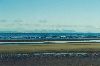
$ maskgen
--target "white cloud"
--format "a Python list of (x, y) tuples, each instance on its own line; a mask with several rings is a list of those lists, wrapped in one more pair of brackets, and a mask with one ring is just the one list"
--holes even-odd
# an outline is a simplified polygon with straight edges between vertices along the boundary
[(0, 25), (0, 31), (10, 31), (23, 32), (33, 32), (35, 30), (73, 30), (79, 32), (100, 32), (99, 28), (98, 28), (94, 26), (86, 25), (88, 26), (76, 25), (65, 25), (61, 24), (63, 25), (59, 24), (61, 25), (57, 24), (58, 25), (54, 24), (49, 24), (45, 23), (47, 24), (41, 23), (36, 23), (28, 22), (30, 23), (26, 22), (17, 22), (19, 23), (15, 22), (8, 22), (4, 23), (6, 22), (1, 22)]

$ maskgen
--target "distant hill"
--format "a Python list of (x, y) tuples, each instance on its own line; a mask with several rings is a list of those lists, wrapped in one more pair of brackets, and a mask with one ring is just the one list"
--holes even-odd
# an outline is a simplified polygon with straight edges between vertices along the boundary
[(24, 31), (0, 31), (0, 33), (76, 33), (76, 31), (72, 30), (48, 30), (42, 29), (44, 30), (39, 30), (27, 31), (22, 32)]

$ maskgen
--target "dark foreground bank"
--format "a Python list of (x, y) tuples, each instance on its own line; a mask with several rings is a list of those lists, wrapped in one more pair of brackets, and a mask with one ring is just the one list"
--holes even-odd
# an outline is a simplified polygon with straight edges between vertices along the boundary
[(32, 54), (0, 54), (0, 66), (100, 66), (100, 53), (34, 53)]

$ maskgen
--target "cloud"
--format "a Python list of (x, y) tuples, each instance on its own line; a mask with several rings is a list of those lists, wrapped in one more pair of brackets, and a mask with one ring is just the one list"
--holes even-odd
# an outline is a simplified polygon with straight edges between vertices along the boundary
[(49, 22), (45, 19), (41, 19), (43, 20), (40, 20), (37, 22), (41, 23), (45, 23)]
[(14, 22), (25, 22), (21, 19), (15, 19)]
[(25, 22), (21, 19), (1, 19), (0, 22), (4, 23), (7, 22), (9, 23), (14, 22)]
[(1, 19), (0, 22), (7, 22), (7, 20), (5, 19)]
[(16, 31), (25, 32), (37, 30), (42, 30), (40, 31), (45, 30), (72, 30), (80, 32), (100, 32), (99, 29), (100, 29), (98, 26), (98, 28), (94, 26), (90, 25), (84, 25), (86, 26), (82, 25), (73, 25), (59, 24), (53, 24), (47, 23), (47, 20), (39, 20), (39, 22), (38, 23), (30, 22), (25, 21), (21, 19), (1, 19), (0, 22), (0, 31), (9, 31), (7, 30), (12, 31)]

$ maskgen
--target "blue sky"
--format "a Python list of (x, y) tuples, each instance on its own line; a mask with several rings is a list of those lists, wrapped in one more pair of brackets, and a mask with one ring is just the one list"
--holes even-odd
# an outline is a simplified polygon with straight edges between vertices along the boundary
[(37, 30), (44, 29), (55, 29), (63, 30), (61, 29), (72, 30), (82, 31), (95, 32), (100, 32), (99, 27), (100, 29), (100, 0), (0, 0), (0, 31), (20, 31), (24, 32)]

